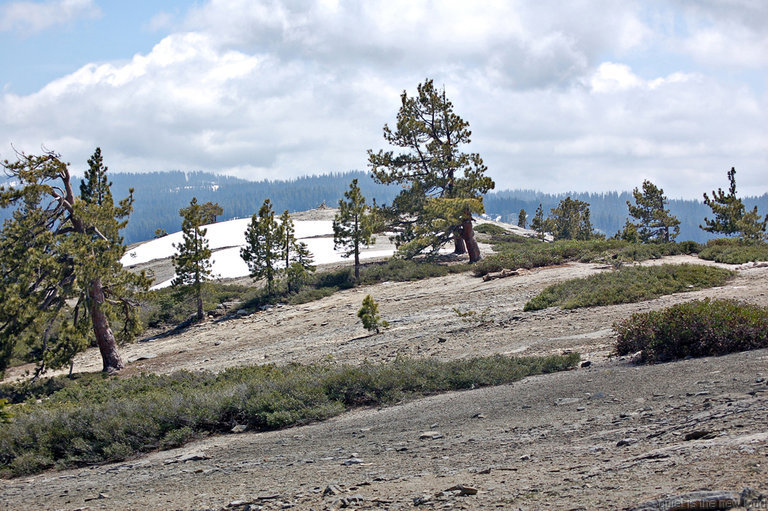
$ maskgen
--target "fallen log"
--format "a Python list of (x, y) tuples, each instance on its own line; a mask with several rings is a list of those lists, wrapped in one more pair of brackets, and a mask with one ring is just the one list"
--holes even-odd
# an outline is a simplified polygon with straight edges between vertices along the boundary
[(519, 275), (519, 271), (510, 269), (503, 269), (498, 272), (490, 272), (483, 276), (483, 281), (487, 281)]

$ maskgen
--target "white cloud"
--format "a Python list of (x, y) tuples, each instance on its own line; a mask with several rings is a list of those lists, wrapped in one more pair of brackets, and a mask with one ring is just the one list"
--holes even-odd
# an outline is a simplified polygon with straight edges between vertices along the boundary
[[(79, 170), (98, 144), (112, 170), (133, 171), (202, 169), (253, 178), (286, 178), (308, 173), (366, 169), (366, 149), (384, 147), (380, 128), (394, 121), (403, 88), (412, 92), (427, 75), (445, 87), (459, 114), (471, 123), (474, 141), (469, 150), (481, 152), (500, 188), (537, 188), (545, 191), (631, 189), (647, 178), (654, 179), (672, 196), (700, 197), (702, 192), (722, 185), (727, 168), (738, 167), (741, 192), (764, 193), (768, 150), (768, 128), (764, 121), (768, 97), (742, 85), (721, 81), (719, 74), (708, 69), (655, 72), (631, 65), (633, 56), (677, 55), (681, 46), (658, 48), (669, 43), (667, 3), (649, 16), (647, 3), (596, 2), (335, 1), (313, 2), (213, 0), (188, 13), (184, 31), (166, 36), (148, 53), (120, 62), (89, 64), (27, 96), (0, 92), (0, 152), (11, 144), (30, 152), (44, 144), (62, 153)], [(697, 24), (703, 15), (696, 11), (691, 19)]]
[(102, 15), (100, 10), (93, 0), (50, 0), (42, 2), (22, 1), (13, 1), (0, 6), (0, 31), (15, 31), (25, 34), (36, 33), (57, 25), (67, 24), (77, 19), (88, 18), (97, 18)]
[(768, 2), (761, 0), (709, 0), (689, 1), (677, 0), (685, 13), (685, 33), (677, 36), (680, 49), (702, 64), (728, 67), (764, 68), (768, 63), (768, 33), (765, 28), (768, 24)]

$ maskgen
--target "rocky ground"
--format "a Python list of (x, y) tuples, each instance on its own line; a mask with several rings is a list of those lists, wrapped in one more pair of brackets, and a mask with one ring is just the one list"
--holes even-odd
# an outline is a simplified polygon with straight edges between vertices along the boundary
[[(320, 301), (297, 306), (281, 306), (242, 317), (211, 320), (173, 336), (145, 340), (125, 348), (122, 354), (131, 362), (126, 372), (221, 369), (229, 366), (265, 362), (311, 362), (330, 358), (346, 362), (389, 360), (401, 354), (449, 359), (492, 353), (532, 355), (578, 351), (590, 365), (570, 372), (535, 377), (510, 385), (434, 396), (382, 409), (357, 410), (327, 422), (267, 433), (246, 432), (209, 438), (172, 451), (158, 452), (122, 463), (0, 482), (0, 509), (68, 509), (335, 509), (624, 509), (652, 499), (699, 490), (741, 491), (747, 486), (767, 494), (768, 432), (768, 350), (649, 366), (637, 366), (613, 356), (612, 323), (636, 312), (660, 308), (695, 298), (728, 296), (768, 306), (768, 268), (744, 268), (724, 287), (663, 297), (643, 303), (585, 309), (522, 312), (523, 304), (550, 283), (603, 271), (597, 264), (572, 264), (487, 282), (466, 274), (408, 283), (388, 283), (344, 291)], [(368, 335), (354, 316), (365, 294), (373, 294), (391, 328), (378, 335)], [(98, 354), (86, 353), (76, 361), (76, 371), (99, 370)], [(685, 255), (649, 263), (702, 261)], [(455, 311), (474, 311), (472, 318), (463, 318)]]

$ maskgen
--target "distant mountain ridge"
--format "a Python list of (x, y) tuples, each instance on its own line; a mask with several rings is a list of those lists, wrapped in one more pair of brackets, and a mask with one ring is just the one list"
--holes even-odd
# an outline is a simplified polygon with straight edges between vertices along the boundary
[[(171, 232), (180, 230), (181, 220), (178, 211), (189, 204), (193, 196), (200, 202), (212, 201), (222, 205), (223, 213), (219, 220), (249, 217), (257, 211), (265, 199), (270, 198), (276, 213), (287, 209), (292, 212), (315, 208), (324, 203), (334, 208), (353, 179), (357, 179), (363, 194), (369, 202), (375, 198), (378, 204), (390, 204), (399, 191), (399, 187), (375, 184), (368, 172), (355, 171), (306, 176), (289, 180), (252, 181), (200, 171), (194, 172), (171, 171), (136, 174), (126, 173), (109, 174), (115, 199), (126, 197), (129, 188), (134, 187), (135, 209), (123, 234), (127, 244), (151, 239), (158, 228)], [(614, 192), (592, 193), (577, 192), (550, 194), (529, 190), (502, 190), (487, 194), (485, 198), (486, 214), (516, 225), (520, 209), (525, 209), (529, 222), (541, 202), (545, 215), (567, 196), (590, 203), (592, 224), (602, 233), (611, 236), (622, 228), (628, 216), (626, 201), (633, 201), (631, 192)], [(705, 241), (713, 237), (699, 228), (705, 217), (711, 217), (711, 211), (702, 201), (671, 199), (668, 207), (681, 221), (679, 240)], [(749, 210), (756, 205), (761, 215), (768, 213), (768, 192), (759, 197), (747, 197), (742, 199)], [(9, 217), (9, 211), (0, 210), (0, 219)], [(79, 190), (79, 180), (75, 180), (75, 189)]]

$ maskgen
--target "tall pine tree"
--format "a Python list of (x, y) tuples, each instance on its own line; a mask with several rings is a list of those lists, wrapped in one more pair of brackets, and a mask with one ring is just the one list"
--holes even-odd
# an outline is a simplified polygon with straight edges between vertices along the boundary
[[(93, 339), (99, 347), (105, 373), (124, 368), (117, 342), (130, 340), (140, 329), (137, 312), (138, 305), (132, 297), (148, 288), (150, 280), (144, 273), (136, 274), (124, 270), (120, 260), (125, 250), (120, 232), (133, 208), (132, 190), (116, 207), (113, 203), (109, 184), (98, 148), (91, 160), (99, 175), (79, 198), (75, 196), (68, 167), (55, 152), (49, 152), (38, 156), (19, 153), (15, 162), (3, 161), (5, 172), (17, 183), (0, 189), (0, 207), (13, 208), (12, 218), (4, 221), (0, 234), (0, 374), (6, 366), (16, 344), (24, 343), (37, 353), (37, 374), (72, 362), (74, 355), (88, 347)], [(111, 326), (119, 316), (122, 327), (116, 336)]]
[(736, 194), (735, 173), (735, 168), (732, 168), (727, 174), (729, 181), (729, 190), (727, 194), (720, 188), (712, 193), (712, 199), (704, 192), (704, 202), (713, 211), (714, 219), (704, 218), (705, 225), (699, 227), (708, 232), (722, 234), (726, 236), (738, 235), (742, 239), (748, 241), (760, 241), (766, 239), (766, 227), (768, 223), (768, 214), (762, 221), (755, 206), (751, 212), (746, 212), (743, 202)]
[(642, 192), (636, 188), (632, 191), (636, 205), (626, 201), (630, 215), (639, 221), (634, 224), (641, 242), (671, 242), (680, 232), (680, 221), (669, 212), (665, 207), (668, 201), (662, 189), (657, 187), (648, 180), (644, 180), (642, 187)]
[(183, 242), (173, 246), (178, 251), (172, 258), (176, 273), (176, 277), (172, 280), (172, 285), (189, 292), (195, 296), (197, 304), (197, 321), (203, 320), (203, 284), (212, 277), (211, 251), (206, 238), (207, 230), (201, 227), (208, 221), (208, 208), (198, 203), (196, 197), (191, 200), (189, 207), (180, 209), (179, 213), (182, 218), (182, 228)]
[(404, 91), (401, 96), (401, 103), (395, 130), (384, 125), (384, 137), (387, 143), (403, 150), (397, 154), (393, 151), (368, 151), (370, 168), (375, 180), (380, 183), (401, 185), (402, 189), (389, 210), (392, 225), (400, 232), (396, 240), (403, 254), (410, 257), (429, 248), (433, 254), (449, 240), (453, 239), (456, 254), (468, 252), (472, 263), (481, 258), (472, 225), (472, 214), (483, 213), (482, 195), (495, 187), (493, 180), (484, 174), (487, 169), (478, 153), (463, 153), (460, 147), (471, 142), (469, 124), (454, 112), (453, 105), (447, 98), (445, 92), (435, 88), (432, 80), (428, 79), (422, 84), (418, 84), (417, 96), (411, 97)]
[(360, 252), (363, 246), (367, 247), (375, 242), (372, 230), (372, 224), (368, 207), (358, 185), (358, 180), (354, 178), (350, 185), (350, 189), (344, 194), (344, 199), (339, 200), (339, 209), (333, 221), (334, 241), (334, 248), (338, 250), (340, 248), (344, 250), (343, 257), (354, 256), (354, 269), (356, 282), (360, 282)]
[(248, 265), (251, 277), (255, 280), (265, 279), (267, 283), (267, 292), (271, 295), (275, 290), (275, 282), (280, 272), (279, 265), (285, 256), (282, 247), (284, 239), (283, 226), (276, 221), (270, 200), (266, 199), (257, 214), (253, 215), (250, 223), (245, 233), (246, 245), (240, 250), (241, 257)]

